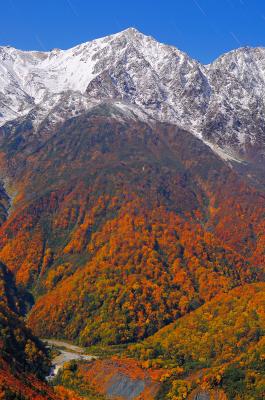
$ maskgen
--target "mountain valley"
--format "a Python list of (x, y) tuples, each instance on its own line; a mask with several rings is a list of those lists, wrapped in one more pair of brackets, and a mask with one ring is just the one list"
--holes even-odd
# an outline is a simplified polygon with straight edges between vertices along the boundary
[[(15, 394), (21, 393), (22, 399), (93, 399), (120, 395), (124, 400), (200, 399), (238, 400), (263, 399), (265, 395), (264, 370), (265, 350), (264, 346), (265, 208), (264, 152), (265, 148), (265, 50), (261, 48), (241, 48), (224, 55), (209, 65), (202, 65), (174, 47), (162, 44), (130, 27), (119, 33), (65, 50), (54, 49), (50, 52), (28, 52), (0, 46), (0, 261), (0, 292), (3, 335), (15, 326), (22, 341), (12, 338), (12, 346), (20, 349), (20, 357), (30, 358), (25, 378), (20, 367), (21, 360), (14, 358), (0, 387), (7, 394), (13, 384)], [(93, 363), (71, 362), (63, 367), (54, 390), (44, 380), (50, 365), (48, 352), (37, 337), (63, 340), (90, 349), (109, 349)], [(9, 338), (0, 348), (0, 378), (10, 356)], [(134, 392), (123, 390), (134, 383), (138, 389)], [(104, 382), (98, 394), (93, 391)]]

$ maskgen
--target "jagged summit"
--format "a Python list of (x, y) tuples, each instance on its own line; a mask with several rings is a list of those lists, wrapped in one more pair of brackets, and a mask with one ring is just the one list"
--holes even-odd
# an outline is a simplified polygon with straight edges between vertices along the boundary
[(129, 27), (117, 33), (120, 35), (126, 34), (127, 35), (139, 35), (146, 36), (146, 35), (134, 27)]
[(176, 48), (163, 44), (131, 27), (118, 33), (78, 45), (66, 50), (54, 49), (50, 52), (30, 51), (23, 51), (10, 47), (0, 47), (0, 125), (18, 118), (29, 119), (36, 130), (44, 120), (49, 122), (49, 126), (85, 111), (97, 102), (108, 100), (122, 102), (139, 108), (139, 115), (149, 115), (153, 118), (183, 126), (204, 140), (220, 147), (231, 154), (235, 152), (243, 157), (246, 152), (265, 143), (265, 48), (241, 48), (225, 54), (206, 67)]

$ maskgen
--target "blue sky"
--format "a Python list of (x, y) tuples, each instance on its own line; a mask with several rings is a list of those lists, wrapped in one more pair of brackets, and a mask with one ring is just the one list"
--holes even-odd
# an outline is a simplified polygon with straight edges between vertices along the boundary
[(49, 50), (56, 47), (61, 48), (68, 48), (79, 43), (117, 32), (132, 26), (146, 34), (154, 36), (157, 40), (174, 45), (200, 61), (206, 63), (210, 62), (221, 54), (234, 48), (242, 46), (265, 46), (265, 0), (122, 0), (92, 0), (1, 0), (0, 45), (9, 45), (23, 49), (30, 49)]

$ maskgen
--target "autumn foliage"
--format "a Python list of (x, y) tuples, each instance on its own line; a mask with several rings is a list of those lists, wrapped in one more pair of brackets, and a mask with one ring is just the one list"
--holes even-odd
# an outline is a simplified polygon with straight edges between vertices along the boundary
[(44, 346), (31, 332), (25, 325), (20, 315), (24, 299), (20, 299), (20, 294), (14, 284), (12, 276), (3, 264), (0, 264), (0, 399), (45, 400), (60, 400), (59, 396), (55, 395), (53, 391), (44, 381), (45, 376), (49, 373), (50, 363), (47, 352)]
[[(3, 129), (0, 140), (1, 166), (7, 177), (12, 206), (7, 220), (8, 200), (4, 191), (1, 195), (0, 259), (14, 274), (19, 287), (32, 293), (35, 301), (28, 318), (28, 324), (35, 334), (73, 340), (85, 345), (133, 343), (152, 337), (133, 351), (147, 364), (167, 365), (182, 369), (175, 374), (200, 368), (220, 368), (226, 363), (236, 362), (236, 354), (248, 354), (249, 348), (245, 338), (257, 347), (263, 331), (262, 310), (264, 306), (261, 287), (264, 280), (265, 200), (262, 184), (258, 186), (235, 164), (233, 168), (218, 156), (204, 143), (189, 133), (173, 125), (155, 123), (151, 126), (139, 121), (122, 121), (115, 119), (104, 109), (98, 109), (67, 121), (55, 131), (40, 135), (18, 127), (7, 133)], [(183, 391), (189, 396), (194, 387), (178, 382), (173, 385), (172, 397)], [(245, 373), (242, 385), (254, 380), (262, 394), (262, 378), (252, 378)], [(205, 386), (211, 390), (216, 378), (210, 371)], [(252, 303), (244, 292), (253, 294), (259, 303)], [(225, 372), (221, 376), (225, 386), (228, 378)], [(232, 325), (223, 323), (228, 314)], [(156, 338), (161, 338), (161, 347), (156, 342)], [(196, 348), (196, 355), (191, 347), (191, 342)], [(12, 137), (12, 147), (7, 139)]]
[[(188, 376), (188, 381), (194, 380), (206, 389), (224, 388), (229, 398), (248, 399), (252, 398), (263, 399), (265, 394), (265, 381), (264, 377), (265, 369), (265, 342), (264, 338), (265, 324), (265, 283), (247, 285), (232, 290), (226, 294), (219, 295), (195, 311), (164, 328), (141, 344), (131, 346), (130, 354), (142, 361), (143, 365), (150, 367), (162, 367), (176, 372), (180, 380)], [(199, 370), (203, 372), (192, 376), (191, 372)]]

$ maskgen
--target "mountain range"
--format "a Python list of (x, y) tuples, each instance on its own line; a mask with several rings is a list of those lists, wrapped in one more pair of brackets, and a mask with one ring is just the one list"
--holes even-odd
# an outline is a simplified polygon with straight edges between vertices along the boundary
[(117, 34), (82, 44), (68, 50), (55, 49), (49, 52), (31, 51), (22, 51), (9, 47), (0, 47), (1, 94), (0, 101), (1, 109), (0, 124), (17, 119), (32, 126), (33, 131), (39, 131), (43, 125), (53, 126), (69, 117), (81, 114), (103, 100), (115, 102), (116, 106), (125, 112), (130, 112), (143, 119), (153, 119), (176, 124), (190, 131), (203, 140), (219, 147), (225, 152), (227, 157), (254, 158), (258, 155), (263, 157), (264, 129), (265, 48), (241, 48), (223, 55), (209, 65), (203, 65), (175, 47), (162, 44), (131, 27)]
[[(265, 198), (264, 190), (265, 106), (265, 50), (261, 48), (240, 48), (222, 56), (209, 65), (202, 65), (174, 47), (162, 44), (130, 27), (117, 34), (85, 43), (68, 50), (55, 49), (50, 52), (23, 51), (8, 47), (0, 47), (0, 259), (13, 276), (21, 294), (22, 309), (13, 312), (27, 315), (27, 324), (36, 336), (70, 340), (85, 346), (130, 346), (127, 355), (137, 358), (145, 368), (160, 367), (168, 370), (158, 399), (176, 399), (183, 391), (197, 399), (196, 380), (200, 371), (207, 369), (207, 379), (199, 384), (205, 390), (221, 390), (216, 398), (262, 399), (264, 395), (262, 372), (264, 324), (262, 291), (265, 273), (264, 232)], [(225, 337), (214, 330), (216, 325), (227, 334), (229, 346), (224, 347)], [(190, 342), (181, 341), (191, 326), (194, 332)], [(209, 340), (212, 346), (207, 357), (202, 355)], [(254, 308), (248, 293), (258, 296)], [(231, 314), (227, 329), (225, 321), (225, 311)], [(249, 340), (247, 346), (241, 337), (245, 334)], [(234, 371), (242, 368), (240, 378)], [(228, 328), (236, 323), (237, 329)]]

